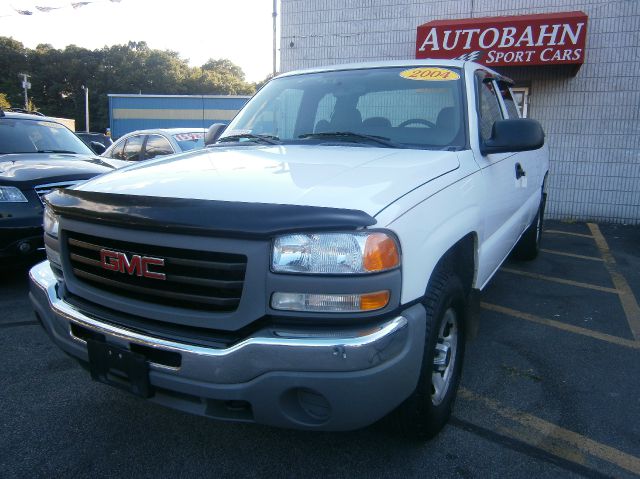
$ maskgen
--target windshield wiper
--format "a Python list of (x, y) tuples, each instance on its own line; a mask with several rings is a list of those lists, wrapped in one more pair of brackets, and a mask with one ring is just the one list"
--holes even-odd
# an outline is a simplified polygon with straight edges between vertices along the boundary
[(238, 141), (244, 139), (255, 142), (262, 142), (273, 145), (279, 144), (281, 143), (280, 139), (276, 136), (263, 134), (257, 134), (245, 133), (243, 134), (238, 134), (226, 136), (219, 139), (217, 143), (223, 142)]
[(389, 138), (383, 136), (363, 134), (345, 131), (340, 131), (336, 132), (327, 132), (307, 133), (298, 136), (302, 139), (315, 138), (336, 138), (354, 141), (361, 140), (365, 140), (377, 143), (392, 148), (403, 148), (403, 146), (390, 140)]
[(69, 150), (53, 149), (47, 149), (43, 150), (38, 150), (35, 152), (40, 153), (63, 153), (74, 154), (78, 154), (78, 152)]

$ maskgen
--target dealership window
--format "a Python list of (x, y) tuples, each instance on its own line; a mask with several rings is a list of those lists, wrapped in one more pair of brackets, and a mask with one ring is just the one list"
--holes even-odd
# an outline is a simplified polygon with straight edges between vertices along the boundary
[(499, 82), (498, 84), (501, 96), (505, 105), (509, 118), (520, 118), (520, 113), (518, 107), (513, 97), (512, 93), (508, 84), (504, 82)]
[(528, 87), (515, 87), (511, 89), (515, 101), (521, 113), (521, 117), (526, 118), (528, 117), (529, 90)]

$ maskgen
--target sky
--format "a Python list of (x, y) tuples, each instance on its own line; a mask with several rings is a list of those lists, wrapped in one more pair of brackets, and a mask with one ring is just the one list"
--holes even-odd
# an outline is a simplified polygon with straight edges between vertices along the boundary
[[(272, 72), (273, 52), (272, 0), (89, 0), (82, 2), (78, 0), (0, 0), (0, 35), (12, 37), (30, 49), (41, 43), (48, 43), (59, 49), (71, 44), (90, 49), (95, 49), (131, 41), (146, 41), (150, 48), (177, 51), (182, 58), (188, 59), (191, 66), (200, 66), (210, 58), (227, 58), (242, 68), (248, 81), (260, 81)], [(30, 11), (33, 15), (22, 15), (17, 11)]]

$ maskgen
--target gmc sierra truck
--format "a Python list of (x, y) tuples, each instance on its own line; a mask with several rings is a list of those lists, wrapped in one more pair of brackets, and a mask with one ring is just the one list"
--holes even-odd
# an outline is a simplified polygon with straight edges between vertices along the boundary
[(535, 120), (521, 119), (510, 90), (511, 80), (481, 65), (459, 61), (396, 61), (321, 68), (283, 74), (262, 87), (225, 129), (213, 124), (204, 149), (144, 162), (47, 195), (44, 223), (47, 260), (32, 268), (30, 296), (38, 318), (54, 342), (88, 369), (92, 378), (164, 405), (213, 418), (313, 430), (349, 430), (363, 427), (389, 415), (408, 433), (425, 439), (434, 436), (449, 418), (461, 375), (465, 344), (478, 327), (473, 307), (478, 295), (510, 253), (532, 260), (538, 253), (549, 164), (542, 128)]

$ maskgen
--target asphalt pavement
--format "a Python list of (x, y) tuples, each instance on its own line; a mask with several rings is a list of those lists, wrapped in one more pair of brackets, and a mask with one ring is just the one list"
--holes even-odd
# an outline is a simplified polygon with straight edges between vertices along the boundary
[(547, 222), (541, 257), (530, 263), (508, 260), (482, 294), (480, 333), (467, 347), (461, 391), (450, 423), (436, 439), (426, 443), (413, 442), (393, 431), (384, 423), (350, 433), (312, 433), (217, 421), (173, 411), (90, 380), (89, 374), (52, 344), (33, 315), (27, 296), (27, 264), (1, 264), (0, 287), (0, 477), (273, 477), (436, 477), (469, 478), (502, 477), (636, 477), (640, 475), (640, 343), (636, 328), (640, 323), (640, 227), (575, 223)]

